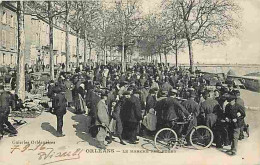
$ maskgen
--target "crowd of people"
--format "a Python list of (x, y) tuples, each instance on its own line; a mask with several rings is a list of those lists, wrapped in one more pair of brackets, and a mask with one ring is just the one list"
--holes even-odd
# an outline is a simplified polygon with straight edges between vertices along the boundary
[[(57, 116), (57, 131), (60, 136), (65, 136), (62, 129), (63, 125), (63, 117), (66, 113), (67, 106), (72, 108), (76, 114), (86, 114), (91, 118), (86, 126), (86, 130), (98, 141), (98, 147), (103, 149), (114, 140), (113, 136), (118, 137), (122, 145), (139, 143), (137, 136), (153, 136), (160, 128), (169, 127), (172, 121), (181, 121), (189, 119), (189, 122), (183, 127), (177, 130), (178, 136), (186, 137), (194, 126), (201, 125), (205, 125), (213, 131), (214, 135), (214, 140), (217, 148), (222, 148), (231, 144), (230, 154), (235, 155), (237, 151), (238, 140), (244, 138), (244, 132), (248, 127), (243, 120), (246, 116), (244, 102), (239, 91), (232, 82), (226, 86), (218, 79), (214, 87), (210, 86), (211, 83), (205, 78), (203, 74), (198, 72), (192, 73), (187, 69), (178, 67), (171, 67), (160, 64), (136, 64), (132, 67), (128, 67), (123, 73), (120, 65), (114, 64), (107, 65), (87, 66), (82, 69), (78, 68), (71, 72), (61, 72), (55, 81), (51, 80), (47, 85), (47, 95), (50, 99), (50, 111)], [(10, 107), (6, 105), (7, 98), (4, 90), (1, 90), (0, 100), (1, 134), (3, 126), (7, 120), (4, 118), (8, 113)]]
[(210, 82), (204, 78), (203, 73), (191, 73), (188, 69), (172, 67), (162, 65), (146, 64), (137, 64), (132, 67), (127, 68), (126, 72), (121, 72), (120, 65), (111, 64), (94, 67), (86, 67), (81, 70), (77, 68), (74, 73), (61, 73), (57, 82), (51, 81), (48, 87), (48, 96), (51, 98), (54, 112), (56, 108), (57, 119), (59, 133), (63, 136), (62, 132), (63, 116), (66, 112), (66, 105), (75, 107), (75, 113), (80, 114), (88, 114), (92, 119), (85, 128), (96, 138), (99, 143), (98, 148), (106, 148), (105, 140), (108, 144), (112, 142), (112, 135), (108, 136), (108, 130), (118, 137), (122, 145), (126, 145), (126, 141), (131, 144), (136, 144), (140, 141), (136, 136), (153, 135), (161, 128), (166, 127), (173, 121), (192, 119), (187, 125), (177, 131), (179, 136), (184, 136), (190, 133), (191, 127), (199, 125), (205, 125), (213, 131), (215, 136), (214, 140), (218, 149), (231, 144), (230, 154), (236, 155), (238, 140), (244, 138), (244, 131), (247, 127), (244, 121), (245, 115), (245, 107), (239, 91), (232, 82), (225, 87), (219, 79), (214, 88), (210, 87)]

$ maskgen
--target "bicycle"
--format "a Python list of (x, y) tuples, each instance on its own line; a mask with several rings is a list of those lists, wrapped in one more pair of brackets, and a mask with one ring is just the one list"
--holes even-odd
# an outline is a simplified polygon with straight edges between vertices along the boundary
[(171, 123), (171, 127), (169, 128), (163, 128), (159, 130), (156, 134), (154, 138), (155, 148), (161, 152), (166, 151), (168, 151), (175, 148), (178, 143), (182, 148), (187, 143), (186, 139), (188, 135), (189, 137), (189, 141), (191, 145), (195, 148), (199, 150), (204, 149), (210, 147), (213, 141), (214, 137), (212, 130), (206, 126), (202, 125), (197, 126), (193, 126), (192, 128), (184, 137), (178, 138), (178, 136), (174, 129), (177, 126), (188, 124), (194, 118), (190, 118), (180, 122), (176, 121), (170, 121)]

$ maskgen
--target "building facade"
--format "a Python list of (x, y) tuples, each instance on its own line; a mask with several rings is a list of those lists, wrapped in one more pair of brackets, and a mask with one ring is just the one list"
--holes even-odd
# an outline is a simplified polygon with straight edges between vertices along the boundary
[[(49, 65), (50, 60), (49, 51), (49, 26), (48, 21), (44, 18), (40, 16), (36, 15), (25, 15), (25, 38), (26, 46), (25, 51), (27, 55), (26, 62), (29, 66), (34, 65), (40, 64)], [(54, 64), (55, 65), (65, 63), (66, 59), (66, 51), (65, 44), (66, 35), (65, 26), (60, 19), (56, 18), (54, 19), (53, 38)], [(70, 54), (69, 58), (71, 63), (76, 63), (76, 59), (77, 38), (75, 34), (70, 30), (69, 36)], [(84, 53), (84, 40), (79, 38), (79, 60), (81, 63), (83, 59), (82, 57)]]
[(3, 1), (0, 5), (0, 66), (6, 66), (15, 67), (17, 63), (17, 19), (16, 8), (13, 4), (9, 3), (5, 3)]
[[(24, 14), (24, 19), (25, 45), (25, 62), (28, 66), (40, 64), (48, 65), (50, 61), (49, 50), (49, 27), (48, 20), (38, 15)], [(17, 63), (17, 38), (18, 40), (17, 31), (17, 13), (16, 2), (0, 2), (0, 66), (6, 66), (15, 67)], [(66, 53), (65, 43), (66, 35), (65, 26), (61, 17), (54, 17), (53, 39), (54, 65), (65, 63), (66, 57)], [(70, 63), (76, 63), (77, 59), (76, 54), (77, 42), (77, 38), (74, 32), (71, 29), (69, 33), (70, 57)], [(84, 56), (84, 40), (79, 38), (79, 62), (84, 62), (83, 54)]]

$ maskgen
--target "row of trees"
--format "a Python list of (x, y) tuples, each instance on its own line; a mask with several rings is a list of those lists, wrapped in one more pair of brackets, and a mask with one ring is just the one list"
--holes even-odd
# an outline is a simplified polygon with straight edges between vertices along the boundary
[(153, 59), (160, 57), (161, 63), (163, 54), (167, 63), (167, 54), (175, 54), (176, 58), (176, 66), (178, 63), (178, 52), (188, 49), (190, 61), (190, 67), (192, 71), (194, 70), (193, 63), (193, 43), (200, 43), (204, 44), (223, 43), (229, 37), (235, 35), (239, 26), (239, 22), (236, 16), (239, 12), (239, 6), (231, 0), (164, 0), (161, 4), (161, 12), (153, 13), (144, 16), (141, 11), (141, 3), (137, 0), (119, 0), (112, 2), (97, 0), (95, 1), (89, 0), (87, 1), (29, 1), (17, 2), (18, 18), (18, 61), (19, 65), (17, 69), (18, 73), (17, 84), (17, 92), (23, 99), (24, 83), (24, 75), (23, 71), (24, 65), (24, 29), (23, 12), (39, 15), (46, 18), (49, 22), (50, 71), (51, 79), (54, 79), (53, 40), (53, 22), (55, 18), (59, 18), (65, 24), (66, 36), (65, 46), (66, 48), (66, 70), (69, 70), (70, 55), (69, 44), (69, 32), (71, 28), (76, 33), (77, 39), (77, 46), (76, 50), (77, 60), (77, 66), (79, 66), (79, 37), (84, 39), (84, 63), (92, 56), (92, 51), (94, 48), (99, 59), (101, 53), (104, 61), (107, 64), (107, 57), (112, 54), (112, 50), (115, 49), (121, 52), (121, 60), (122, 70), (125, 71), (125, 62), (128, 57), (132, 55), (134, 51), (138, 49), (141, 55)]
[(239, 19), (241, 8), (232, 0), (165, 0), (161, 3), (162, 12), (158, 14), (151, 13), (144, 19), (145, 23), (145, 27), (142, 32), (144, 37), (141, 42), (142, 47), (147, 49), (143, 49), (145, 54), (150, 56), (159, 55), (161, 60), (161, 54), (165, 54), (165, 61), (167, 64), (167, 53), (175, 54), (176, 60), (176, 67), (178, 63), (178, 56), (179, 52), (188, 49), (188, 53), (190, 61), (190, 67), (191, 71), (194, 71), (194, 59), (193, 44), (200, 44), (206, 45), (215, 44), (224, 44), (229, 38), (237, 35), (240, 28), (240, 19)]

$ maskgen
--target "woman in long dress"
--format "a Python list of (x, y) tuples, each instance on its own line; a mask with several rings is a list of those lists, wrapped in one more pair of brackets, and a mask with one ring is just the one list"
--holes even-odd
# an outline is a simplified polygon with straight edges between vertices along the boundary
[(72, 91), (73, 85), (71, 81), (70, 81), (68, 77), (67, 77), (64, 83), (66, 89), (65, 90), (65, 97), (68, 103), (69, 108), (70, 107), (73, 101)]

